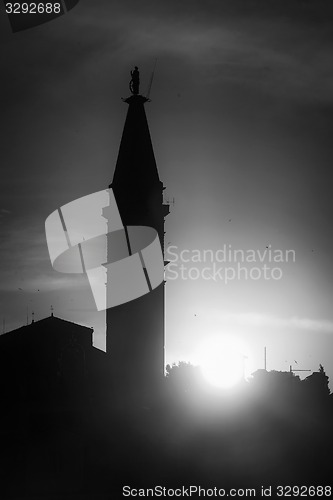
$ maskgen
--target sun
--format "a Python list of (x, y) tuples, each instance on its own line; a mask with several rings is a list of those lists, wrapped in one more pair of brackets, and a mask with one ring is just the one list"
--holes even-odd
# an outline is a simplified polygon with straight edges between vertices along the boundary
[(219, 336), (217, 337), (211, 337), (200, 345), (198, 356), (200, 368), (203, 376), (207, 382), (214, 386), (224, 388), (231, 388), (241, 381), (245, 376), (245, 364), (247, 357), (245, 345), (236, 338), (229, 336)]

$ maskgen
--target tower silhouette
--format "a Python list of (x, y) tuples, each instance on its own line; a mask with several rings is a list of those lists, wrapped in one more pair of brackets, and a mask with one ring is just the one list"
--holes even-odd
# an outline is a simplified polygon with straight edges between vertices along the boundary
[[(158, 287), (139, 298), (106, 310), (106, 349), (113, 392), (117, 397), (144, 402), (158, 391), (164, 375), (164, 337), (165, 284), (163, 281)], [(133, 94), (123, 101), (129, 106), (122, 136), (113, 179), (111, 184), (124, 226), (148, 226), (154, 228), (158, 233), (162, 249), (164, 249), (164, 220), (169, 211), (169, 205), (163, 203), (163, 193), (164, 187), (159, 177), (144, 106), (148, 99), (139, 94), (139, 76), (136, 68), (135, 80), (133, 85), (134, 75), (130, 87)]]

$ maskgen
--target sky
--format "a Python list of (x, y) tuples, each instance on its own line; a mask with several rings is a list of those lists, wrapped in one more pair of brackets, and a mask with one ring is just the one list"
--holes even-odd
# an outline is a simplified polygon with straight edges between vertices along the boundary
[(160, 177), (166, 187), (165, 198), (172, 203), (166, 222), (165, 257), (171, 261), (166, 271), (166, 363), (182, 360), (196, 362), (203, 341), (229, 334), (243, 343), (247, 357), (247, 373), (264, 366), (263, 347), (267, 346), (267, 369), (274, 370), (302, 369), (317, 370), (320, 362), (333, 381), (333, 319), (332, 304), (333, 278), (331, 256), (333, 199), (331, 195), (333, 144), (331, 137), (333, 122), (332, 3), (328, 0), (281, 0), (141, 1), (81, 0), (70, 12), (50, 22), (28, 30), (12, 33), (2, 5), (0, 10), (1, 170), (0, 199), (0, 312), (2, 331), (9, 331), (32, 321), (49, 316), (52, 304), (56, 316), (95, 328), (95, 345), (103, 346), (103, 312), (97, 312), (87, 280), (83, 275), (60, 274), (53, 270), (48, 255), (44, 226), (47, 215), (68, 202), (106, 188), (112, 179), (127, 108), (120, 98), (129, 96), (130, 70), (136, 65), (140, 68), (142, 93), (146, 93), (156, 58), (157, 64), (149, 102), (145, 105)]

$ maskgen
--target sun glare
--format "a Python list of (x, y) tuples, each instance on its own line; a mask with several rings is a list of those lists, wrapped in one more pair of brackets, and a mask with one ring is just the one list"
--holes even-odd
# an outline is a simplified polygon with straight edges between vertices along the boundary
[(204, 378), (213, 386), (224, 388), (231, 388), (241, 381), (245, 375), (245, 365), (247, 357), (244, 345), (238, 339), (228, 336), (208, 338), (200, 347), (198, 356), (200, 367)]

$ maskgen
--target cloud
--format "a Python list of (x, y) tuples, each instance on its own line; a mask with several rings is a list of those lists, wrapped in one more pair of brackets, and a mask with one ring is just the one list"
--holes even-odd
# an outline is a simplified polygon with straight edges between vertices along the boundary
[[(299, 99), (333, 101), (333, 70), (331, 59), (333, 39), (331, 32), (328, 2), (302, 2), (292, 0), (288, 2), (252, 1), (249, 8), (249, 0), (176, 2), (145, 1), (137, 5), (130, 0), (117, 5), (108, 1), (78, 6), (73, 13), (45, 26), (20, 34), (20, 38), (6, 42), (6, 49), (2, 53), (11, 53), (15, 64), (2, 63), (6, 77), (1, 84), (9, 89), (4, 88), (3, 109), (8, 106), (6, 96), (16, 92), (14, 106), (18, 107), (22, 100), (29, 102), (42, 96), (55, 100), (71, 99), (78, 94), (87, 92), (89, 86), (110, 76), (111, 81), (113, 68), (117, 65), (117, 71), (136, 60), (159, 59), (158, 73), (171, 80), (173, 72), (176, 81), (180, 62), (192, 66), (195, 79), (203, 86), (228, 82), (255, 86), (264, 91)], [(9, 111), (13, 113), (13, 101)]]
[[(183, 59), (196, 68), (195, 78), (191, 84), (216, 85), (230, 82), (253, 86), (268, 93), (296, 99), (324, 101), (333, 101), (333, 67), (331, 63), (332, 46), (315, 37), (309, 40), (306, 30), (302, 27), (298, 29), (286, 21), (274, 22), (272, 30), (276, 32), (275, 38), (263, 24), (255, 33), (250, 23), (237, 27), (226, 23), (219, 26), (211, 25), (199, 25), (191, 21), (167, 23), (160, 21), (156, 23), (149, 20), (144, 22), (144, 29), (134, 24), (125, 43), (129, 50), (131, 45), (136, 46), (134, 51), (151, 56), (161, 54), (161, 62), (163, 66), (163, 56), (171, 55), (176, 59)], [(285, 35), (292, 32), (295, 36), (291, 40)], [(282, 33), (287, 38), (283, 41)]]
[(2, 228), (0, 235), (0, 291), (12, 292), (21, 289), (25, 292), (35, 292), (39, 290), (42, 292), (55, 290), (74, 289), (82, 286), (83, 282), (82, 276), (63, 275), (55, 272), (52, 268), (50, 262), (47, 248), (43, 221), (39, 219), (37, 221), (23, 217), (15, 219), (12, 224), (7, 227)]
[(5, 209), (1, 208), (3, 209), (0, 209), (0, 218), (4, 218), (8, 216), (8, 215), (12, 213), (10, 210)]
[(313, 331), (323, 333), (333, 334), (333, 322), (328, 320), (316, 320), (308, 318), (302, 318), (295, 316), (287, 318), (283, 318), (271, 315), (256, 313), (231, 313), (223, 311), (216, 311), (212, 313), (209, 313), (209, 319), (214, 319), (223, 323), (230, 323), (243, 326), (256, 327), (280, 328), (282, 329), (295, 328), (301, 330)]
[[(133, 60), (159, 59), (157, 73), (169, 82), (180, 74), (178, 62), (194, 69), (188, 73), (193, 84), (218, 85), (229, 82), (255, 86), (264, 91), (295, 99), (327, 101), (333, 102), (333, 67), (331, 61), (333, 39), (330, 26), (324, 14), (325, 8), (301, 8), (298, 2), (290, 2), (288, 7), (275, 8), (270, 1), (270, 8), (263, 8), (266, 2), (252, 2), (250, 12), (245, 2), (237, 2), (238, 8), (232, 7), (230, 3), (224, 2), (224, 7), (218, 6), (221, 2), (211, 2), (204, 9), (201, 2), (194, 2), (190, 9), (188, 4), (171, 4), (166, 8), (146, 2), (139, 10), (130, 5), (124, 5), (111, 20), (108, 16), (101, 17), (101, 12), (109, 10), (105, 4), (103, 10), (92, 9), (90, 18), (87, 10), (76, 27), (78, 34), (87, 25), (89, 34), (93, 25), (95, 30), (94, 47), (87, 51), (85, 69), (96, 72), (98, 68), (106, 68), (117, 60), (120, 66), (128, 64)], [(313, 21), (311, 15), (316, 15), (317, 22)], [(89, 35), (86, 44), (90, 44)]]

